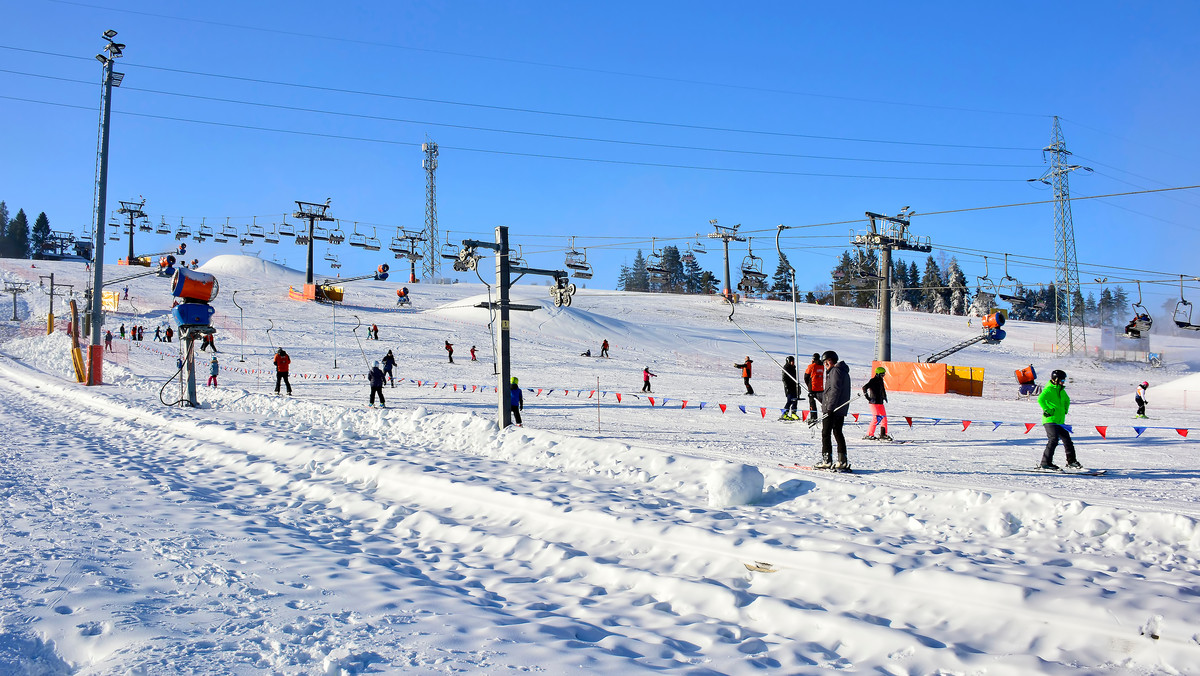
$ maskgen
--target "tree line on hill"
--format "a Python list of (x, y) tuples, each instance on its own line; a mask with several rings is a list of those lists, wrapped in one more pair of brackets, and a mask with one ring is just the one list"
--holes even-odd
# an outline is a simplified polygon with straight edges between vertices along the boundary
[[(627, 291), (694, 294), (713, 294), (719, 291), (719, 278), (712, 272), (702, 269), (697, 262), (694, 255), (681, 254), (677, 246), (664, 246), (660, 254), (652, 254), (654, 261), (648, 261), (640, 248), (636, 253), (632, 266), (622, 265), (617, 282), (617, 289)], [(647, 266), (659, 267), (663, 273), (652, 275)]]
[(50, 236), (50, 222), (45, 212), (40, 212), (31, 229), (25, 211), (21, 208), (16, 215), (10, 218), (8, 207), (4, 201), (0, 201), (0, 257), (13, 258), (30, 258), (42, 250), (42, 245)]

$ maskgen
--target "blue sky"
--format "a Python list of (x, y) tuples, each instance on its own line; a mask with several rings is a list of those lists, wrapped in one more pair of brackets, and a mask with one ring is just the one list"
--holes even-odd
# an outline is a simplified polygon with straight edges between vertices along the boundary
[[(398, 226), (418, 230), (424, 226), (425, 186), (420, 145), (427, 135), (439, 144), (438, 201), (441, 236), (491, 238), (495, 225), (506, 225), (532, 266), (560, 268), (569, 235), (597, 267), (591, 288), (613, 288), (619, 267), (652, 242), (682, 246), (713, 219), (748, 232), (767, 272), (775, 271), (774, 226), (793, 226), (782, 242), (805, 290), (824, 282), (865, 210), (893, 214), (908, 204), (919, 214), (1052, 199), (1049, 189), (1026, 179), (1041, 177), (1054, 114), (1061, 117), (1068, 149), (1095, 173), (1070, 176), (1074, 197), (1197, 184), (1195, 119), (1200, 5), (1191, 2), (945, 3), (485, 3), (148, 2), (31, 0), (5, 3), (6, 33), (0, 40), (0, 196), (12, 210), (46, 211), (55, 230), (90, 231), (100, 87), (101, 31), (114, 28), (127, 49), (117, 68), (127, 76), (114, 98), (108, 205), (142, 196), (153, 221), (270, 226), (302, 200), (324, 202), (346, 231), (375, 232), (385, 245)], [(1074, 202), (1080, 281), (1168, 280), (1170, 275), (1200, 275), (1195, 259), (1200, 193), (1190, 190)], [(915, 217), (911, 230), (959, 260), (967, 275), (1003, 276), (1002, 253), (1012, 253), (1009, 273), (1030, 285), (1054, 281), (1052, 204)], [(344, 246), (332, 247), (348, 276), (397, 260)], [(303, 248), (287, 242), (246, 248), (302, 268)], [(1148, 306), (1179, 295), (1177, 284), (1144, 284)], [(208, 242), (191, 246), (200, 259), (240, 248)], [(138, 251), (161, 251), (175, 240), (142, 235)], [(700, 265), (719, 273), (722, 265), (712, 245)], [(124, 254), (125, 245), (109, 243), (107, 260)], [(744, 244), (734, 246), (734, 266), (745, 256)]]

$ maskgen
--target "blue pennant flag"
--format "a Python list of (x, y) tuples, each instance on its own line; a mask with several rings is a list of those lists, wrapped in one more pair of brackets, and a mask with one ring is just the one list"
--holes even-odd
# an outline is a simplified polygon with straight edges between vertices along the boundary
[(993, 431), (997, 430), (1002, 424), (1003, 426), (1003, 422), (993, 421), (992, 421), (994, 425)]
[(700, 409), (703, 410), (703, 409), (706, 404), (707, 403), (702, 401), (699, 405)]
[(1136, 433), (1137, 437), (1139, 437), (1144, 433), (1147, 428), (1143, 427), (1134, 427), (1133, 429)]
[(741, 411), (742, 413), (746, 413), (746, 409), (744, 405), (739, 405), (738, 407)]

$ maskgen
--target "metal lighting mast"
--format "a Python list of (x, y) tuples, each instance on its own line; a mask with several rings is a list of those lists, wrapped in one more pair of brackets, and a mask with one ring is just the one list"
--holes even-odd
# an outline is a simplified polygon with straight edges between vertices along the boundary
[(427, 137), (427, 141), (421, 145), (425, 155), (423, 164), (426, 174), (426, 202), (424, 274), (432, 283), (441, 278), (441, 258), (439, 248), (439, 238), (437, 220), (436, 191), (435, 174), (438, 164), (438, 145)]
[(1055, 294), (1056, 352), (1072, 354), (1086, 350), (1083, 308), (1077, 306), (1075, 296), (1080, 291), (1073, 224), (1068, 185), (1068, 174), (1079, 168), (1091, 173), (1091, 168), (1067, 163), (1067, 157), (1072, 154), (1066, 149), (1059, 119), (1056, 115), (1053, 119), (1052, 143), (1043, 149), (1043, 158), (1048, 153), (1053, 155), (1050, 168), (1039, 178), (1030, 180), (1044, 183), (1053, 187), (1055, 200), (1056, 276)]
[(102, 384), (103, 346), (101, 336), (103, 273), (103, 249), (105, 238), (106, 198), (111, 102), (112, 87), (119, 87), (124, 75), (113, 71), (113, 61), (123, 55), (124, 44), (116, 43), (111, 39), (118, 34), (115, 30), (105, 30), (103, 36), (107, 42), (104, 48), (107, 55), (97, 54), (95, 58), (103, 64), (103, 78), (97, 175), (95, 190), (93, 275), (90, 308), (90, 343), (88, 351), (88, 371), (86, 384), (90, 386)]

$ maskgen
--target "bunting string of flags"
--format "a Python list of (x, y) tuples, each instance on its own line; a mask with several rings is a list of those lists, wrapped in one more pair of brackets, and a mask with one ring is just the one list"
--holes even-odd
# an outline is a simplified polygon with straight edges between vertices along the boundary
[[(397, 382), (407, 382), (419, 387), (442, 389), (449, 387), (455, 392), (470, 393), (496, 393), (497, 387), (493, 385), (470, 385), (429, 380), (397, 377)], [(677, 402), (678, 410), (704, 411), (711, 403), (715, 403), (721, 414), (727, 414), (729, 407), (728, 403), (699, 401), (692, 399), (674, 399), (646, 396), (645, 401), (653, 408), (667, 408), (671, 401)], [(575, 389), (575, 397), (583, 399), (583, 392), (587, 392), (586, 399), (603, 398), (612, 395), (617, 404), (624, 404), (627, 397), (643, 400), (642, 395), (615, 391)], [(366, 373), (322, 374), (291, 372), (291, 376), (306, 380), (366, 380)], [(1150, 430), (1173, 430), (1180, 437), (1187, 439), (1191, 428), (1179, 428), (1171, 426), (1130, 426), (1137, 439)], [(1006, 426), (1024, 427), (1023, 434), (1028, 434), (1041, 423), (990, 420), (993, 433)], [(920, 425), (938, 426), (946, 420), (940, 418), (913, 416), (901, 416), (910, 429)], [(221, 371), (254, 375), (274, 375), (274, 369), (258, 369), (228, 366), (221, 364)], [(784, 409), (736, 405), (736, 409), (743, 414), (758, 414), (760, 419), (766, 420), (768, 411), (778, 410), (782, 413)], [(524, 389), (535, 397), (551, 397), (559, 388), (536, 388), (528, 387)], [(133, 344), (150, 352), (164, 356), (176, 357), (177, 353), (158, 349), (141, 341)], [(1094, 429), (1100, 438), (1108, 440), (1114, 427), (1110, 425), (1095, 425)], [(964, 433), (976, 422), (976, 420), (960, 420)], [(807, 421), (810, 416), (810, 410), (801, 410), (801, 419)], [(851, 412), (854, 422), (860, 423), (860, 413)], [(572, 390), (562, 388), (562, 396), (570, 397)], [(1073, 425), (1063, 425), (1069, 432), (1074, 434)], [(882, 416), (868, 416), (875, 418), (878, 422)]]

